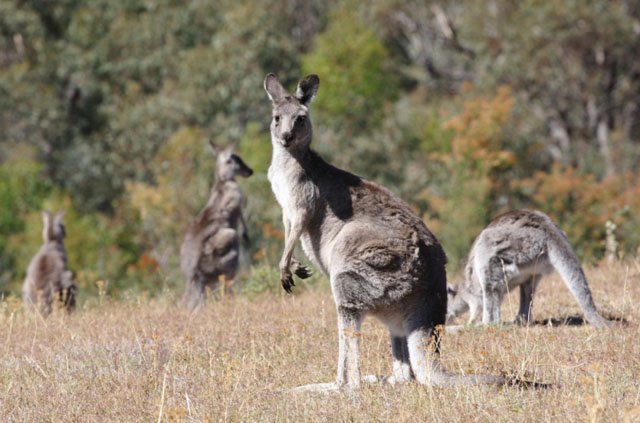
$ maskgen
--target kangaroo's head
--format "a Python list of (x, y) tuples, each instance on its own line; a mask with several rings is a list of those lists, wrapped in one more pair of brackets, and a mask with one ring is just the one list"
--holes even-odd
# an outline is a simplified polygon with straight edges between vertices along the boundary
[(65, 239), (66, 233), (65, 228), (62, 220), (64, 215), (64, 211), (57, 211), (54, 216), (47, 210), (42, 212), (43, 224), (43, 231), (42, 233), (44, 242), (61, 242)]
[(465, 298), (460, 293), (463, 288), (464, 280), (456, 286), (447, 283), (447, 308), (446, 321), (448, 325), (458, 316), (462, 314), (469, 309), (469, 304)]
[(219, 181), (225, 181), (234, 180), (237, 176), (248, 177), (253, 174), (253, 170), (247, 165), (244, 162), (239, 156), (234, 153), (233, 147), (223, 148), (219, 148), (210, 140), (210, 144), (216, 156), (216, 176)]
[(272, 141), (289, 150), (307, 150), (312, 138), (312, 127), (309, 115), (309, 105), (317, 92), (319, 84), (319, 79), (317, 75), (308, 75), (300, 81), (293, 96), (287, 92), (278, 80), (275, 74), (270, 73), (265, 77), (264, 87), (272, 103), (272, 114), (271, 129)]
[(457, 291), (457, 287), (450, 284), (447, 284), (447, 296), (449, 304), (450, 303), (450, 301), (451, 303), (458, 293)]

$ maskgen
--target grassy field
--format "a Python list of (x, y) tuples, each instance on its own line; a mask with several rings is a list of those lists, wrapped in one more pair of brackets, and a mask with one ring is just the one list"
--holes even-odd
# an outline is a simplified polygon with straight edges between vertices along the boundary
[[(286, 390), (302, 384), (331, 381), (334, 377), (337, 351), (335, 315), (330, 291), (326, 285), (304, 290), (293, 296), (265, 294), (251, 301), (238, 296), (210, 302), (202, 312), (191, 314), (173, 304), (176, 293), (154, 300), (132, 298), (121, 302), (91, 301), (69, 318), (59, 311), (46, 320), (20, 312), (17, 300), (0, 302), (0, 421), (302, 421), (638, 421), (640, 417), (640, 312), (636, 303), (640, 298), (640, 263), (636, 262), (586, 269), (596, 302), (605, 315), (626, 319), (628, 326), (598, 331), (586, 325), (537, 325), (527, 328), (511, 326), (475, 328), (444, 335), (442, 356), (446, 367), (455, 372), (509, 373), (554, 384), (554, 388), (543, 390), (485, 387), (428, 388), (414, 384), (398, 387), (368, 385), (357, 396), (293, 394)], [(380, 322), (367, 318), (363, 330), (361, 366), (364, 374), (389, 374), (391, 364), (389, 340)], [(542, 281), (534, 309), (537, 319), (559, 319), (582, 314), (557, 275)], [(517, 295), (511, 295), (503, 304), (503, 318), (513, 318), (517, 309)]]

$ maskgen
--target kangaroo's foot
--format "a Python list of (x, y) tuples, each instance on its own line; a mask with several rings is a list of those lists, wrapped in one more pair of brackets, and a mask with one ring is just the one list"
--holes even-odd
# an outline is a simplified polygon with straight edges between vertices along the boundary
[(298, 387), (292, 388), (290, 391), (294, 393), (304, 393), (308, 392), (317, 393), (327, 394), (336, 393), (340, 391), (340, 386), (335, 382), (331, 382), (329, 383), (319, 383), (303, 385)]
[[(291, 389), (290, 391), (294, 393), (299, 393), (308, 392), (328, 394), (333, 393), (337, 393), (341, 391), (349, 391), (353, 389), (346, 384), (339, 384), (336, 382), (330, 382), (328, 383), (318, 383), (299, 386)], [(410, 382), (412, 379), (404, 380), (393, 376), (366, 375), (360, 380), (364, 383), (371, 384), (383, 384), (396, 385)]]
[(588, 317), (587, 320), (593, 327), (598, 328), (608, 328), (613, 327), (618, 325), (617, 322), (605, 319), (605, 318), (600, 315), (596, 313), (596, 314)]
[(376, 375), (367, 375), (362, 378), (363, 383), (374, 384), (378, 384), (392, 385), (390, 386), (405, 384), (412, 382), (413, 378), (409, 377), (405, 377), (397, 375), (384, 376)]
[(533, 319), (530, 318), (525, 315), (519, 314), (514, 318), (513, 324), (519, 326), (529, 326), (533, 324)]

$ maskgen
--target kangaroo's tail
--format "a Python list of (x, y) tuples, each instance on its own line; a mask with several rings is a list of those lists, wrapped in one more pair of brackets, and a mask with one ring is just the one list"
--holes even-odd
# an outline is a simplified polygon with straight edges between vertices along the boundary
[(510, 376), (477, 374), (467, 375), (455, 374), (448, 371), (441, 363), (439, 353), (440, 330), (423, 326), (412, 331), (407, 338), (407, 343), (409, 355), (409, 359), (414, 376), (419, 383), (430, 386), (469, 386), (484, 385), (507, 386), (516, 386), (526, 388), (545, 388), (552, 385), (529, 381), (524, 381)]
[(558, 228), (557, 233), (549, 244), (549, 258), (552, 265), (559, 273), (568, 288), (579, 304), (588, 322), (595, 327), (606, 327), (614, 324), (601, 316), (597, 310), (583, 270), (579, 260), (565, 235)]

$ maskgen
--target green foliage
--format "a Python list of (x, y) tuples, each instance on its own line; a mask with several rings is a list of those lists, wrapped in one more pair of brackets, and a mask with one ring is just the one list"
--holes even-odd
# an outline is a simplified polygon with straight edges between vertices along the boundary
[[(42, 165), (31, 159), (15, 159), (0, 165), (0, 234), (7, 235), (21, 231), (25, 227), (20, 217), (25, 213), (39, 207), (43, 197), (47, 195), (52, 189), (51, 185), (42, 177)], [(6, 239), (0, 237), (0, 251), (4, 251)]]
[(30, 158), (19, 157), (15, 154), (13, 159), (0, 165), (0, 292), (5, 290), (10, 280), (15, 276), (16, 262), (17, 255), (10, 244), (11, 237), (24, 232), (26, 227), (24, 219), (24, 215), (35, 209), (40, 209), (43, 197), (49, 195), (53, 188), (42, 176), (42, 165)]
[(355, 13), (355, 5), (347, 2), (333, 14), (325, 31), (317, 37), (316, 46), (309, 54), (304, 57), (302, 66), (305, 73), (317, 73), (321, 80), (320, 93), (314, 103), (314, 107), (323, 123), (339, 129), (344, 129), (350, 134), (364, 129), (371, 130), (378, 126), (385, 112), (385, 104), (398, 96), (398, 81), (394, 73), (390, 71), (389, 54), (383, 43), (369, 27)]
[[(566, 1), (557, 3), (538, 0), (528, 0), (493, 8), (482, 2), (475, 3), (469, 11), (461, 14), (460, 25), (465, 28), (465, 41), (478, 52), (475, 83), (491, 90), (498, 84), (508, 83), (521, 101), (523, 123), (518, 136), (529, 138), (547, 138), (544, 142), (549, 146), (545, 160), (547, 164), (552, 160), (577, 167), (582, 171), (602, 176), (630, 169), (614, 158), (626, 142), (614, 143), (606, 132), (623, 131), (627, 142), (638, 137), (637, 126), (638, 114), (628, 112), (640, 87), (640, 81), (635, 75), (638, 69), (637, 62), (628, 59), (640, 46), (636, 29), (640, 8), (633, 2)], [(637, 148), (633, 155), (633, 162), (638, 164), (639, 154)]]
[(322, 83), (312, 109), (316, 149), (333, 163), (389, 187), (425, 219), (445, 246), (454, 270), (468, 251), (472, 239), (494, 215), (513, 207), (539, 208), (558, 220), (583, 258), (598, 260), (604, 253), (605, 221), (614, 221), (621, 252), (631, 256), (640, 245), (638, 176), (640, 124), (638, 62), (631, 59), (640, 49), (637, 25), (640, 20), (640, 6), (632, 2), (566, 1), (479, 2), (376, 0), (365, 5), (349, 0), (321, 1), (206, 1), (138, 0), (125, 2), (73, 0), (51, 2), (12, 0), (0, 2), (0, 291), (17, 292), (27, 264), (40, 245), (40, 212), (44, 207), (66, 209), (70, 263), (78, 275), (83, 295), (95, 295), (99, 280), (105, 293), (121, 297), (137, 292), (160, 293), (163, 288), (182, 289), (178, 252), (185, 228), (207, 200), (213, 180), (214, 159), (205, 141), (212, 137), (220, 144), (236, 143), (239, 154), (257, 173), (242, 181), (251, 243), (243, 247), (243, 269), (236, 285), (250, 293), (278, 287), (276, 268), (282, 248), (281, 213), (265, 177), (271, 154), (268, 127), (270, 105), (261, 86), (265, 73), (276, 72), (289, 89), (306, 73), (318, 73)]

